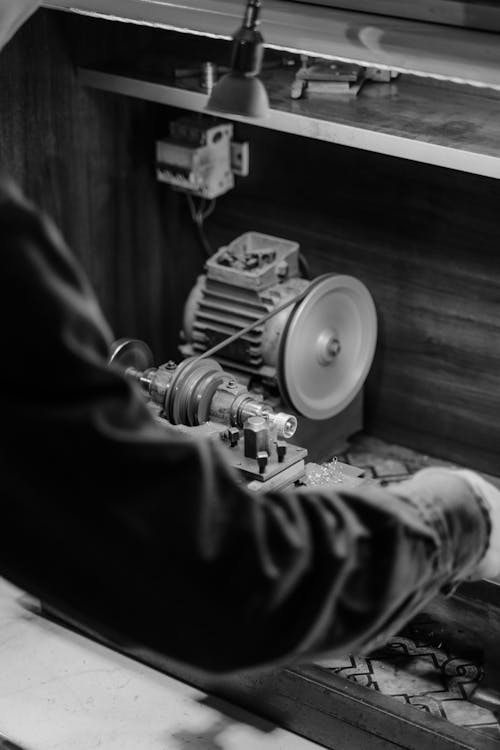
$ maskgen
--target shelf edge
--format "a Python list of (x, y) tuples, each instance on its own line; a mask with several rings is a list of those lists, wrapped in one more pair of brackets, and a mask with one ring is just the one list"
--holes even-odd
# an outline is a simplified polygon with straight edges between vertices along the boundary
[[(500, 53), (499, 34), (371, 14), (284, 0), (266, 0), (262, 23), (265, 45), (270, 48), (353, 62), (363, 65), (387, 68), (416, 75), (500, 90)], [(200, 0), (196, 5), (186, 0), (74, 0), (50, 0), (44, 6), (109, 20), (120, 21), (217, 38), (229, 39), (241, 22), (242, 6), (241, 0)]]
[[(269, 117), (257, 120), (234, 115), (224, 115), (227, 119), (273, 130), (349, 147), (491, 178), (500, 179), (500, 157), (464, 150), (353, 126), (271, 109)], [(126, 76), (119, 75), (88, 68), (78, 68), (79, 81), (87, 87), (129, 96), (199, 113), (204, 111), (208, 95), (197, 92)]]

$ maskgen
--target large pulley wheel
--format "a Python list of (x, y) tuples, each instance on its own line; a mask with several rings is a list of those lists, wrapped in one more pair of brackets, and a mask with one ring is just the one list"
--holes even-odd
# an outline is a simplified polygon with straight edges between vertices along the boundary
[(329, 274), (320, 277), (312, 283), (307, 294), (296, 306), (289, 317), (281, 341), (278, 362), (278, 381), (282, 397), (299, 414), (310, 419), (319, 420), (333, 417), (347, 407), (361, 389), (373, 361), (377, 335), (377, 322), (375, 306), (368, 290), (358, 279), (350, 276)]

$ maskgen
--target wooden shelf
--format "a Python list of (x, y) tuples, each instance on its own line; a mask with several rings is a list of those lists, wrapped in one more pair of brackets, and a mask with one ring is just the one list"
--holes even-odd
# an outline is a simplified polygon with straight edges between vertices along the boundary
[[(493, 178), (500, 179), (500, 95), (491, 91), (491, 96), (479, 95), (477, 89), (462, 85), (445, 84), (404, 75), (390, 84), (366, 83), (357, 97), (345, 95), (293, 101), (288, 94), (293, 73), (289, 68), (266, 72), (264, 79), (270, 96), (271, 110), (269, 117), (257, 120), (235, 116), (225, 118), (274, 130), (392, 156)], [(143, 99), (196, 112), (203, 112), (208, 98), (198, 87), (196, 78), (182, 80), (182, 87), (126, 72), (81, 68), (79, 74), (82, 83), (93, 88)]]
[(404, 18), (442, 24), (489, 31), (500, 31), (500, 7), (488, 0), (377, 0), (376, 4), (371, 0), (314, 0), (315, 4), (320, 5), (364, 12), (372, 14), (385, 15), (398, 18)]
[[(361, 64), (393, 69), (398, 71), (500, 89), (500, 41), (499, 34), (400, 18), (395, 18), (356, 11), (283, 0), (264, 0), (262, 28), (267, 47), (357, 62)], [(93, 16), (228, 39), (241, 23), (243, 0), (177, 0), (173, 2), (165, 0), (49, 0), (45, 6)]]

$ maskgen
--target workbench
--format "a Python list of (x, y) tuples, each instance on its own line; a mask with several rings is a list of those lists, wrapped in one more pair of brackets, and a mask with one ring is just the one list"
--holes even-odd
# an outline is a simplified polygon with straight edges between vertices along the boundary
[(39, 615), (24, 604), (24, 594), (0, 578), (0, 732), (6, 739), (0, 739), (1, 750), (89, 750), (94, 747), (109, 750), (196, 750), (312, 750), (319, 746), (219, 699), (213, 698), (198, 690), (86, 638)]
[[(183, 750), (201, 748), (205, 750), (312, 750), (320, 747), (338, 750), (366, 747), (375, 750), (419, 750), (423, 747), (435, 750), (497, 750), (500, 746), (500, 722), (489, 711), (473, 705), (468, 699), (483, 670), (497, 674), (497, 634), (500, 628), (500, 587), (487, 582), (463, 585), (453, 598), (437, 597), (403, 632), (390, 640), (385, 653), (331, 658), (316, 664), (295, 665), (285, 669), (220, 679), (174, 663), (165, 656), (121, 643), (109, 647), (100, 633), (89, 631), (90, 637), (83, 635), (82, 624), (42, 605), (0, 578), (0, 741), (0, 750), (80, 750), (96, 747), (124, 750)], [(361, 468), (376, 483), (399, 482), (424, 466), (453, 464), (360, 435), (340, 459)], [(1, 744), (4, 735), (15, 744)]]

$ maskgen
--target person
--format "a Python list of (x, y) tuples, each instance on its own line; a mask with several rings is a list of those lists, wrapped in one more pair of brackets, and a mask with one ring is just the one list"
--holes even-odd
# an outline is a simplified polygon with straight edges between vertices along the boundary
[[(0, 457), (3, 542), (0, 548), (0, 574), (74, 620), (209, 672), (231, 672), (267, 664), (283, 664), (313, 656), (366, 652), (398, 630), (439, 591), (449, 591), (464, 579), (500, 576), (500, 492), (473, 471), (429, 468), (388, 489), (374, 486), (345, 491), (298, 488), (256, 496), (240, 484), (215, 442), (179, 434), (173, 427), (156, 424), (135, 384), (107, 363), (112, 335), (85, 275), (52, 224), (5, 178), (0, 185), (0, 271), (3, 287), (0, 302), (4, 352), (8, 354), (1, 373), (2, 431)], [(2, 2), (0, 19), (11, 25), (2, 29), (4, 42), (25, 9), (37, 3)]]

